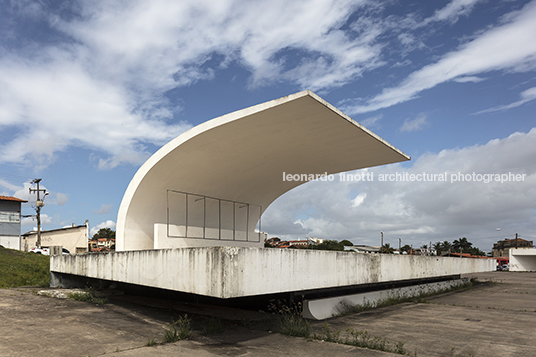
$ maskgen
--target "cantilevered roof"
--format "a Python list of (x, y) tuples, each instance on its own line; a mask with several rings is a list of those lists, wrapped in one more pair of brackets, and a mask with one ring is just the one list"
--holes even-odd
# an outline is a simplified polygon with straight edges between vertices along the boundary
[(166, 223), (166, 200), (167, 190), (174, 190), (262, 206), (262, 212), (278, 197), (304, 182), (283, 180), (283, 173), (298, 174), (330, 174), (409, 160), (408, 156), (373, 133), (310, 91), (304, 91), (231, 113), (203, 123), (182, 134), (161, 148), (141, 166), (127, 188), (119, 210), (117, 222), (117, 250), (153, 249), (154, 223)]

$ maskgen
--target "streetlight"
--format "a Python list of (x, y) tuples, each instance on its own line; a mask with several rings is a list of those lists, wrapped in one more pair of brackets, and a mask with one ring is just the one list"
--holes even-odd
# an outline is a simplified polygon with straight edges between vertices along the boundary
[(381, 242), (380, 249), (380, 253), (383, 252), (383, 231), (379, 233), (381, 233)]

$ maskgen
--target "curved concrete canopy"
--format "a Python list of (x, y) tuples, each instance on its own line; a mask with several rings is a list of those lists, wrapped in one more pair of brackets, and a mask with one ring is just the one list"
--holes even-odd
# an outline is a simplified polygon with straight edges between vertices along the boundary
[(231, 113), (203, 123), (182, 134), (161, 148), (141, 166), (128, 186), (119, 209), (117, 224), (117, 250), (132, 250), (151, 249), (155, 248), (154, 233), (156, 224), (167, 224), (167, 196), (169, 190), (173, 190), (260, 206), (261, 214), (273, 201), (286, 192), (303, 183), (302, 181), (283, 181), (283, 173), (302, 174), (329, 174), (409, 160), (409, 157), (310, 91), (305, 91)]

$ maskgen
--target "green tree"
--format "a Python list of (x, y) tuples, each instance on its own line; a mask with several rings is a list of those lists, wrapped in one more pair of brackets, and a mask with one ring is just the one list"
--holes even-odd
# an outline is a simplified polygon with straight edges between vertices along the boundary
[(98, 232), (93, 235), (93, 239), (104, 238), (111, 239), (115, 239), (115, 231), (109, 228), (100, 228)]
[(394, 253), (394, 249), (391, 247), (389, 243), (385, 243), (381, 248), (380, 251), (380, 253), (388, 254), (392, 254)]
[(441, 251), (447, 253), (451, 251), (452, 249), (452, 244), (450, 242), (446, 241), (445, 241), (441, 243), (442, 248)]
[(344, 246), (353, 246), (353, 243), (348, 240), (342, 240), (340, 243)]
[(436, 255), (441, 255), (441, 254), (443, 250), (443, 246), (441, 242), (436, 242), (435, 244), (434, 242), (433, 249), (437, 250), (436, 251)]
[(476, 256), (486, 256), (486, 253), (478, 248), (479, 247), (474, 247), (470, 249), (469, 248), (469, 253)]
[(411, 246), (406, 244), (407, 245), (405, 245), (402, 247), (400, 249), (401, 252), (408, 252), (412, 249)]
[(455, 252), (459, 252), (461, 248), (462, 252), (469, 252), (472, 246), (472, 243), (468, 241), (466, 237), (464, 237), (453, 241), (452, 248), (453, 251)]
[(335, 240), (325, 240), (324, 242), (313, 246), (313, 249), (318, 250), (329, 250), (342, 251), (344, 250), (344, 246), (342, 243)]

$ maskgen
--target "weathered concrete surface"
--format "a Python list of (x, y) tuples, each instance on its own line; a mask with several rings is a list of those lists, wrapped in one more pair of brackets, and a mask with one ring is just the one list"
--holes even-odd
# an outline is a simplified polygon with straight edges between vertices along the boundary
[(416, 350), (418, 356), (534, 356), (536, 349), (536, 273), (491, 272), (476, 274), (480, 281), (491, 279), (500, 283), (481, 284), (472, 290), (448, 293), (428, 298), (429, 303), (417, 304), (409, 303), (382, 308), (348, 316), (328, 320), (332, 328), (342, 330), (349, 328), (357, 330), (367, 330), (372, 335), (384, 337), (391, 341), (405, 341), (405, 348), (413, 354)]
[[(307, 357), (315, 355), (332, 356), (356, 356), (385, 357), (392, 354), (321, 342), (289, 337), (272, 332), (271, 315), (243, 310), (194, 305), (154, 299), (114, 296), (108, 304), (97, 306), (90, 303), (68, 300), (63, 300), (35, 295), (31, 289), (0, 289), (0, 357), (32, 357), (36, 356), (75, 357), (106, 355), (121, 357), (172, 356), (279, 356), (290, 355), (298, 357)], [(147, 347), (146, 343), (153, 339), (161, 341), (165, 326), (185, 313), (192, 319), (193, 332), (190, 339), (169, 344)], [(224, 319), (224, 332), (211, 336), (204, 336), (199, 332), (205, 314)]]
[[(108, 305), (96, 306), (88, 303), (37, 296), (28, 289), (0, 289), (0, 356), (82, 356), (110, 355), (120, 357), (171, 356), (275, 356), (288, 355), (297, 356), (396, 356), (391, 354), (329, 343), (288, 337), (269, 332), (270, 326), (264, 314), (241, 310), (216, 308), (152, 299), (136, 299), (126, 296), (113, 297)], [(417, 350), (417, 356), (473, 356), (477, 357), (500, 356), (533, 356), (536, 349), (536, 273), (491, 272), (476, 274), (482, 282), (490, 278), (500, 283), (483, 284), (472, 290), (445, 294), (431, 298), (427, 304), (403, 304), (327, 320), (333, 329), (367, 330), (371, 335), (385, 338), (391, 342), (402, 341), (412, 357)], [(186, 312), (189, 316), (210, 315), (226, 319), (225, 332), (208, 337), (199, 334), (199, 326), (194, 326), (195, 331), (190, 340), (160, 346), (146, 347), (146, 343), (153, 338), (160, 339), (166, 322)], [(324, 322), (314, 323), (315, 329), (320, 330)]]
[(296, 291), (347, 286), (362, 284), (434, 277), (495, 270), (495, 261), (490, 259), (463, 259), (447, 257), (437, 257), (376, 254), (360, 254), (352, 252), (342, 252), (294, 249), (275, 249), (236, 247), (201, 247), (191, 248), (116, 252), (101, 254), (51, 256), (50, 269), (54, 277), (51, 286), (72, 287), (61, 281), (54, 273), (64, 273), (87, 277), (167, 289), (221, 298), (227, 298)]

